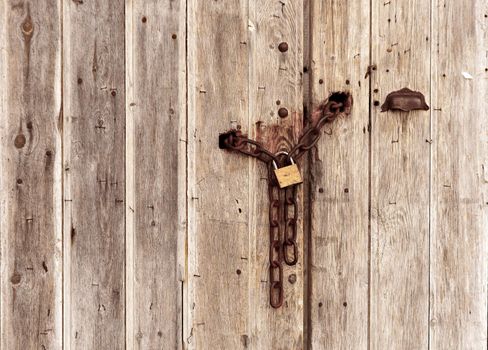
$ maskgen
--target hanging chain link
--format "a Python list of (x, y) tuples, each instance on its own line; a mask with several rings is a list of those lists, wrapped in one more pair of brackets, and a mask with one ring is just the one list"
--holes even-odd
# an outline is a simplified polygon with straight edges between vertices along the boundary
[(298, 159), (306, 152), (316, 145), (321, 135), (321, 130), (324, 125), (333, 121), (345, 110), (347, 114), (353, 100), (349, 94), (342, 93), (341, 99), (346, 102), (336, 102), (330, 98), (327, 102), (318, 107), (319, 117), (316, 121), (312, 121), (305, 129), (299, 138), (297, 143), (288, 153), (284, 152), (274, 154), (266, 149), (262, 144), (249, 138), (239, 130), (232, 130), (219, 136), (219, 147), (242, 153), (260, 160), (267, 164), (268, 168), (269, 223), (269, 238), (270, 244), (269, 253), (270, 303), (273, 308), (278, 308), (282, 306), (284, 298), (283, 279), (283, 261), (290, 266), (296, 265), (298, 261), (297, 233), (298, 229), (298, 217), (297, 184), (281, 189), (274, 173), (273, 163), (284, 164), (278, 160), (286, 153), (285, 162), (289, 162), (293, 159)]
[(273, 173), (273, 168), (268, 166), (269, 177), (268, 178), (269, 212), (269, 240), (270, 244), (269, 249), (269, 259), (270, 299), (270, 303), (273, 308), (279, 308), (283, 303), (284, 296), (283, 283), (283, 258), (281, 230), (280, 220), (281, 221), (282, 202), (280, 198), (280, 189), (276, 180), (272, 177)]
[[(292, 266), (296, 264), (298, 260), (297, 233), (298, 210), (297, 199), (297, 184), (284, 189), (285, 200), (284, 203), (284, 228), (283, 251), (283, 258), (287, 265)], [(292, 208), (292, 215), (290, 215), (290, 208)]]

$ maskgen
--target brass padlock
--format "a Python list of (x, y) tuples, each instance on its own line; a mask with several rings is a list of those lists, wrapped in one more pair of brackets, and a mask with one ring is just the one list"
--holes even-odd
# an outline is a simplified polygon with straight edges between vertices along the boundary
[(274, 172), (278, 182), (280, 188), (285, 188), (293, 185), (300, 184), (303, 182), (300, 172), (298, 168), (297, 163), (296, 165), (291, 157), (290, 158), (291, 164), (287, 166), (281, 167), (283, 168), (278, 168), (275, 161), (273, 159)]

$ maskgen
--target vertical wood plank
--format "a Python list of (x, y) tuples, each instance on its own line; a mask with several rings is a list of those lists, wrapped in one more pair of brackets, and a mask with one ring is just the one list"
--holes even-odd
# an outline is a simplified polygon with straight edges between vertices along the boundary
[(328, 1), (312, 0), (311, 5), (311, 47), (310, 68), (312, 106), (316, 106), (332, 92), (350, 90), (354, 100), (351, 116), (338, 118), (332, 125), (326, 125), (316, 151), (312, 155), (311, 211), (310, 278), (309, 312), (310, 316), (309, 349), (366, 349), (368, 345), (368, 282), (369, 236), (368, 232), (369, 140), (369, 80), (363, 77), (369, 64), (370, 0), (352, 1)]
[(411, 349), (428, 348), (429, 230), (430, 111), (397, 112), (380, 112), (380, 106), (389, 92), (405, 87), (424, 93), (429, 104), (430, 83), (430, 3), (418, 0), (399, 1), (375, 1), (372, 10), (372, 62), (377, 64), (377, 70), (373, 71), (372, 95), (372, 192), (371, 255), (371, 338), (370, 345), (372, 349)]
[(64, 135), (64, 236), (66, 272), (64, 298), (65, 312), (64, 347), (75, 349), (88, 349), (123, 348), (125, 343), (125, 243), (124, 239), (125, 213), (125, 176), (124, 172), (125, 118), (125, 97), (124, 1), (64, 1), (64, 123), (66, 127)]
[[(269, 304), (268, 261), (268, 204), (265, 166), (240, 155), (227, 153), (217, 149), (217, 135), (227, 129), (240, 127), (275, 151), (295, 141), (302, 126), (302, 98), (301, 73), (303, 49), (302, 29), (303, 5), (293, 2), (254, 1), (231, 4), (192, 2), (189, 8), (189, 96), (189, 194), (189, 270), (190, 282), (188, 295), (192, 321), (185, 338), (190, 347), (221, 348), (266, 348), (273, 347), (294, 349), (303, 347), (303, 254), (298, 265), (285, 271), (285, 282), (292, 273), (296, 279), (295, 283), (285, 283), (287, 301), (282, 309), (272, 310)], [(289, 116), (281, 121), (276, 113), (279, 108), (287, 108)], [(286, 40), (289, 50), (281, 53), (277, 46)], [(302, 233), (298, 245), (303, 248)]]
[(133, 243), (126, 250), (133, 249), (132, 258), (128, 263), (127, 281), (128, 291), (132, 290), (131, 303), (127, 305), (127, 313), (133, 316), (128, 322), (128, 348), (144, 349), (181, 348), (182, 310), (182, 285), (184, 270), (183, 254), (185, 233), (186, 169), (185, 88), (186, 83), (185, 68), (185, 1), (177, 0), (163, 6), (159, 1), (129, 2), (126, 34), (128, 38), (127, 55), (128, 84), (127, 107), (128, 113), (127, 146), (127, 214), (132, 217), (127, 229), (128, 241)]
[[(249, 39), (250, 51), (249, 74), (249, 108), (250, 114), (247, 128), (251, 137), (261, 142), (270, 152), (289, 151), (298, 139), (303, 125), (303, 92), (302, 80), (303, 58), (303, 3), (299, 1), (283, 1), (266, 0), (249, 2)], [(250, 231), (250, 256), (252, 269), (250, 273), (250, 312), (251, 332), (249, 341), (253, 349), (303, 349), (303, 326), (304, 322), (303, 307), (304, 276), (303, 265), (303, 186), (298, 187), (298, 261), (296, 266), (289, 266), (283, 263), (284, 305), (278, 309), (271, 308), (269, 297), (269, 224), (268, 171), (266, 165), (261, 162), (253, 162), (250, 175), (251, 224)], [(287, 117), (280, 117), (277, 112), (286, 108)]]
[(26, 1), (18, 3), (2, 1), (0, 16), (0, 103), (0, 214), (1, 262), (1, 349), (60, 348), (62, 339), (62, 278), (61, 239), (62, 235), (61, 212), (61, 125), (61, 15), (60, 4), (57, 0), (45, 5), (35, 1)]
[(218, 134), (238, 125), (249, 126), (248, 111), (248, 2), (236, 0), (226, 1), (206, 1), (190, 0), (188, 4), (188, 216), (188, 274), (189, 278), (188, 295), (189, 318), (184, 337), (188, 349), (240, 349), (248, 346), (249, 332), (248, 312), (249, 276), (249, 222), (250, 218), (249, 197), (249, 158), (218, 150)]
[[(432, 143), (433, 147), (432, 168), (431, 291), (430, 349), (486, 349), (487, 342), (488, 218), (488, 124), (486, 114), (488, 107), (488, 43), (487, 39), (488, 11), (486, 1), (443, 2), (435, 0), (433, 6), (432, 90), (433, 94), (432, 110)], [(463, 72), (467, 73), (473, 78), (463, 76)]]

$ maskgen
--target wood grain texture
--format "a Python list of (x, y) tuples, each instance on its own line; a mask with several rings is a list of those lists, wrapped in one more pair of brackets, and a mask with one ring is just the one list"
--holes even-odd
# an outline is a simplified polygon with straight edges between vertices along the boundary
[(363, 78), (369, 64), (370, 7), (368, 1), (328, 1), (312, 0), (311, 5), (311, 34), (310, 73), (312, 106), (316, 106), (334, 91), (350, 91), (354, 100), (351, 115), (341, 117), (331, 125), (326, 125), (316, 150), (312, 153), (310, 198), (311, 222), (310, 263), (310, 289), (308, 302), (310, 315), (309, 349), (368, 349), (368, 281), (369, 237), (368, 233), (369, 137), (369, 79)]
[(249, 229), (250, 214), (249, 199), (251, 189), (248, 175), (250, 162), (248, 158), (227, 152), (218, 149), (218, 134), (238, 125), (248, 126), (248, 79), (249, 59), (247, 1), (206, 1), (190, 0), (188, 4), (188, 203), (188, 288), (187, 301), (189, 312), (184, 338), (187, 349), (241, 349), (249, 345), (249, 286), (250, 282)]
[(64, 124), (66, 128), (64, 135), (64, 247), (66, 268), (64, 298), (65, 311), (64, 346), (73, 349), (119, 349), (125, 346), (125, 285), (124, 281), (125, 267), (125, 199), (124, 149), (125, 141), (125, 109), (124, 0), (109, 1), (64, 1)]
[(59, 123), (61, 104), (61, 10), (59, 1), (42, 4), (35, 1), (13, 2), (2, 1), (0, 16), (1, 29), (0, 40), (1, 65), (0, 96), (0, 151), (1, 190), (0, 195), (1, 277), (1, 349), (23, 349), (60, 348), (62, 339), (62, 254), (61, 237), (62, 233), (61, 216), (61, 137), (62, 127)]
[[(433, 1), (432, 86), (433, 96), (432, 109), (432, 212), (431, 243), (431, 280), (430, 349), (486, 349), (487, 345), (488, 217), (488, 123), (487, 118), (488, 100), (487, 19), (488, 9), (486, 1), (472, 0), (461, 2), (451, 2)], [(471, 75), (472, 79), (464, 78), (463, 71)]]
[[(303, 58), (303, 3), (299, 1), (254, 0), (249, 2), (249, 24), (248, 33), (250, 50), (249, 77), (249, 123), (246, 127), (251, 137), (262, 142), (271, 152), (289, 151), (298, 139), (303, 125), (303, 84), (302, 80)], [(250, 201), (250, 257), (251, 261), (250, 282), (250, 311), (249, 316), (251, 331), (248, 346), (253, 349), (304, 349), (304, 336), (303, 332), (304, 316), (303, 298), (304, 282), (303, 257), (303, 186), (299, 186), (297, 195), (298, 203), (298, 261), (296, 266), (288, 266), (283, 262), (284, 304), (279, 310), (271, 308), (269, 300), (269, 223), (268, 172), (264, 163), (252, 161), (249, 191)], [(280, 117), (279, 112), (281, 108), (281, 116), (286, 108), (287, 117)]]
[(429, 229), (430, 111), (397, 112), (399, 111), (381, 113), (379, 105), (390, 92), (406, 87), (422, 92), (430, 104), (430, 2), (416, 0), (398, 2), (375, 1), (372, 10), (372, 62), (378, 66), (372, 73), (372, 114), (371, 245), (371, 256), (370, 349), (419, 349), (428, 347), (429, 277)]
[(127, 187), (127, 214), (133, 216), (132, 226), (127, 225), (127, 236), (131, 235), (133, 258), (128, 264), (132, 264), (133, 274), (127, 275), (128, 290), (133, 290), (132, 303), (127, 305), (128, 311), (133, 314), (132, 327), (128, 329), (128, 347), (139, 349), (163, 349), (181, 348), (182, 308), (182, 285), (184, 266), (179, 260), (184, 252), (179, 240), (185, 237), (184, 227), (186, 194), (185, 111), (186, 94), (185, 57), (185, 2), (177, 0), (162, 6), (160, 1), (132, 2), (126, 14), (130, 23), (125, 32), (131, 41), (126, 50), (128, 75), (128, 116), (131, 127), (127, 129), (127, 139), (130, 144), (127, 148), (131, 153), (127, 163), (128, 182)]
[[(64, 1), (4, 0), (0, 4), (0, 349), (372, 349), (486, 349), (488, 326), (488, 85), (488, 8), (485, 0), (447, 1), (291, 0), (158, 0)], [(304, 182), (299, 188), (298, 266), (284, 268), (285, 304), (278, 310), (269, 305), (269, 235), (267, 167), (255, 159), (217, 149), (218, 133), (239, 128), (274, 152), (289, 150), (303, 129), (303, 103), (312, 109), (337, 90), (349, 90), (355, 99), (351, 115), (326, 126), (318, 145), (298, 162)], [(423, 92), (431, 111), (379, 112), (387, 93), (405, 87)], [(376, 66), (365, 79), (370, 63)]]

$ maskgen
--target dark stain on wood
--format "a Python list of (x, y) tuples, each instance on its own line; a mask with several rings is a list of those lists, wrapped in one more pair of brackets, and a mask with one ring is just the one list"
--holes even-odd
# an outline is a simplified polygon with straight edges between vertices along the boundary
[(23, 35), (24, 45), (24, 76), (26, 80), (28, 80), (30, 67), (30, 61), (31, 41), (34, 31), (34, 25), (31, 17), (29, 4), (27, 4), (26, 16), (21, 24), (20, 28)]
[(62, 136), (63, 132), (63, 104), (61, 99), (61, 102), (60, 107), (58, 115), (57, 126), (58, 131)]
[(71, 244), (75, 243), (74, 242), (75, 237), (76, 235), (76, 231), (74, 227), (72, 225), (71, 229), (71, 233), (70, 236), (71, 240)]
[(292, 112), (286, 123), (280, 123), (267, 125), (262, 122), (255, 123), (256, 142), (257, 141), (261, 143), (270, 151), (274, 153), (282, 151), (289, 151), (297, 141), (302, 129), (302, 114), (297, 112)]
[(12, 284), (16, 285), (20, 283), (21, 281), (21, 275), (19, 273), (15, 272), (11, 277), (10, 281), (11, 281)]
[(52, 158), (53, 154), (52, 151), (48, 150), (46, 150), (45, 156), (46, 154), (45, 164), (45, 168), (47, 171), (50, 167), (52, 163)]
[(24, 134), (20, 133), (15, 138), (14, 143), (15, 147), (19, 149), (24, 147), (26, 142), (26, 138)]
[(96, 81), (96, 73), (98, 69), (97, 52), (97, 42), (95, 39), (94, 44), (94, 51), (93, 55), (92, 70), (94, 81)]

